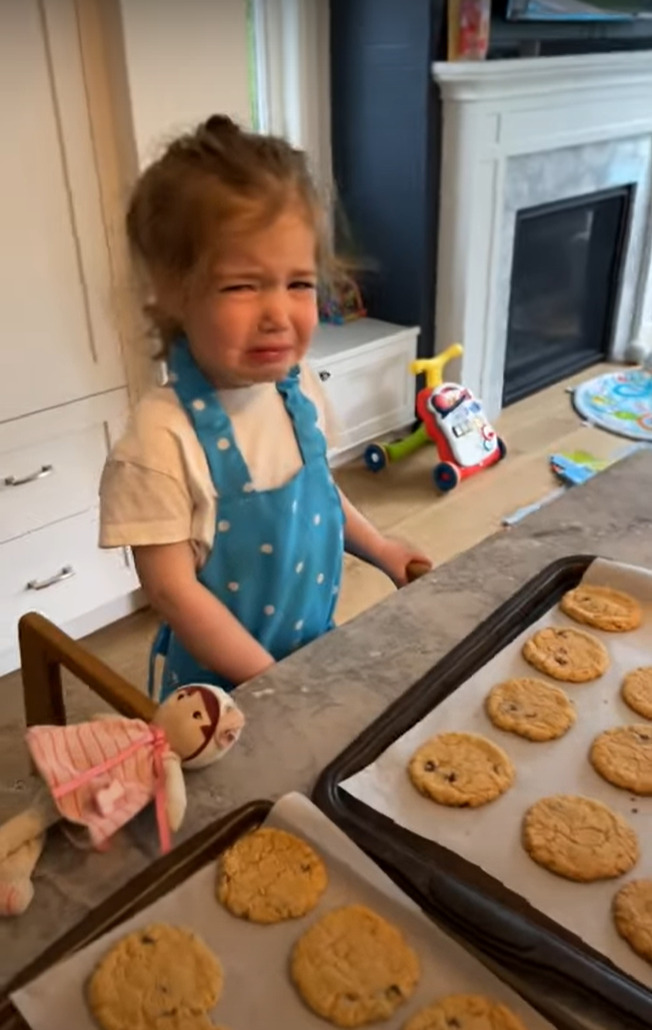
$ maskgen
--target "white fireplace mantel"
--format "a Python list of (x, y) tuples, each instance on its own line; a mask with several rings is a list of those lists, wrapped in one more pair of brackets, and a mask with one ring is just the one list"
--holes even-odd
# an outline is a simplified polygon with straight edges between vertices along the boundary
[(515, 214), (517, 209), (619, 185), (635, 185), (629, 237), (610, 355), (615, 360), (626, 360), (634, 341), (652, 339), (652, 282), (650, 201), (652, 186), (652, 51), (480, 62), (435, 63), (433, 73), (442, 95), (443, 121), (436, 313), (436, 350), (458, 340), (464, 344), (463, 381), (482, 396), (491, 415), (496, 416), (501, 406)]
[(491, 100), (503, 97), (523, 98), (534, 95), (539, 98), (559, 92), (603, 89), (607, 79), (611, 90), (615, 87), (636, 87), (649, 88), (652, 83), (652, 54), (648, 51), (604, 54), (593, 54), (558, 57), (503, 60), (479, 62), (443, 62), (434, 64), (434, 73), (444, 97), (459, 100)]

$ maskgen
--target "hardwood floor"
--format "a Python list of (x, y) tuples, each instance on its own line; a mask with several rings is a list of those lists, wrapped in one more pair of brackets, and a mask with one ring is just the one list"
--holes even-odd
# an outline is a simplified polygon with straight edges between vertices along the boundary
[[(502, 518), (523, 506), (541, 499), (558, 485), (549, 469), (548, 458), (553, 452), (583, 449), (603, 459), (623, 449), (628, 441), (588, 426), (583, 426), (572, 407), (567, 388), (590, 377), (589, 371), (505, 409), (496, 426), (507, 445), (509, 455), (503, 463), (467, 480), (449, 495), (438, 495), (432, 483), (431, 470), (436, 458), (434, 447), (427, 448), (374, 476), (358, 461), (336, 471), (337, 481), (353, 502), (383, 531), (406, 538), (426, 551), (436, 564), (442, 564), (495, 532), (510, 532), (500, 525)], [(157, 622), (147, 610), (97, 632), (84, 641), (89, 649), (134, 683), (144, 686), (146, 682), (148, 650)], [(376, 570), (347, 556), (341, 599), (336, 618), (341, 624), (389, 595), (394, 587)], [(0, 721), (21, 705), (20, 676), (16, 673), (0, 680)], [(593, 372), (597, 374), (609, 366), (598, 366)]]
[[(604, 365), (567, 380), (513, 405), (501, 414), (496, 427), (507, 446), (508, 454), (505, 461), (465, 481), (449, 495), (439, 495), (432, 484), (431, 470), (436, 460), (435, 448), (425, 448), (404, 461), (376, 474), (369, 473), (360, 462), (344, 467), (337, 476), (340, 486), (371, 521), (385, 532), (403, 537), (423, 549), (436, 564), (442, 564), (497, 531), (510, 532), (501, 523), (503, 518), (521, 507), (540, 500), (559, 485), (549, 468), (548, 456), (559, 451), (585, 450), (600, 458), (606, 458), (628, 445), (626, 440), (582, 423), (572, 407), (569, 388), (610, 368)], [(341, 601), (338, 610), (338, 621), (346, 621), (387, 596), (393, 588), (380, 573), (347, 556)]]

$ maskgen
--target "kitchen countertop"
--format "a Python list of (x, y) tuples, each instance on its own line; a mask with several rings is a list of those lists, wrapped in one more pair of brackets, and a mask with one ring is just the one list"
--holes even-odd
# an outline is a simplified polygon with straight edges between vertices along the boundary
[[(504, 530), (291, 657), (236, 694), (248, 720), (242, 739), (225, 760), (209, 769), (187, 775), (189, 801), (186, 820), (176, 839), (179, 843), (219, 817), (257, 797), (276, 798), (291, 790), (310, 792), (320, 771), (391, 702), (532, 576), (556, 558), (576, 553), (595, 554), (652, 568), (652, 453), (645, 451), (624, 460), (508, 530)], [(143, 869), (156, 855), (156, 835), (150, 810), (134, 821), (105, 854), (77, 852), (55, 831), (38, 866), (35, 880), (36, 896), (29, 910), (17, 920), (0, 920), (0, 988), (41, 951), (101, 901)], [(25, 796), (28, 772), (22, 741), (24, 728), (15, 723), (0, 727), (0, 813)], [(80, 687), (71, 701), (77, 717), (96, 711), (89, 693)]]

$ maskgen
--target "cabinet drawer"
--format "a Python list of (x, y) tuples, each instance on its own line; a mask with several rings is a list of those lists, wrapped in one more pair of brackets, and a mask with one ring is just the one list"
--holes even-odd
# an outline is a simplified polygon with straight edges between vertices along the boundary
[(97, 544), (99, 522), (97, 508), (0, 545), (0, 580), (2, 587), (0, 598), (0, 653), (9, 649), (15, 644), (18, 619), (28, 611), (38, 611), (58, 625), (63, 626), (95, 609), (126, 595), (138, 587), (137, 578), (124, 550), (101, 551)]
[[(89, 412), (80, 405), (77, 412), (77, 424), (67, 425), (59, 412), (39, 414), (14, 423), (14, 432), (10, 434), (5, 431), (0, 439), (0, 543), (11, 540), (55, 522), (94, 508), (97, 504), (100, 474), (107, 455), (107, 423), (101, 410), (89, 419)], [(68, 423), (73, 420), (70, 413), (66, 413)]]
[(328, 361), (312, 362), (334, 413), (339, 431), (339, 450), (345, 450), (367, 441), (378, 435), (402, 428), (414, 418), (415, 381), (409, 368), (416, 355), (416, 335), (411, 338), (405, 338), (357, 355), (353, 354)]

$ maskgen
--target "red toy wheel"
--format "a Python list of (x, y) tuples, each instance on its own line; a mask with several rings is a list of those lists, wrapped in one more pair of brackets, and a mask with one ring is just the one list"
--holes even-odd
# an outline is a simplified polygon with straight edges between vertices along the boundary
[(442, 492), (448, 492), (454, 489), (459, 483), (461, 478), (458, 468), (453, 464), (449, 462), (441, 462), (435, 466), (432, 473), (434, 482), (437, 488)]

